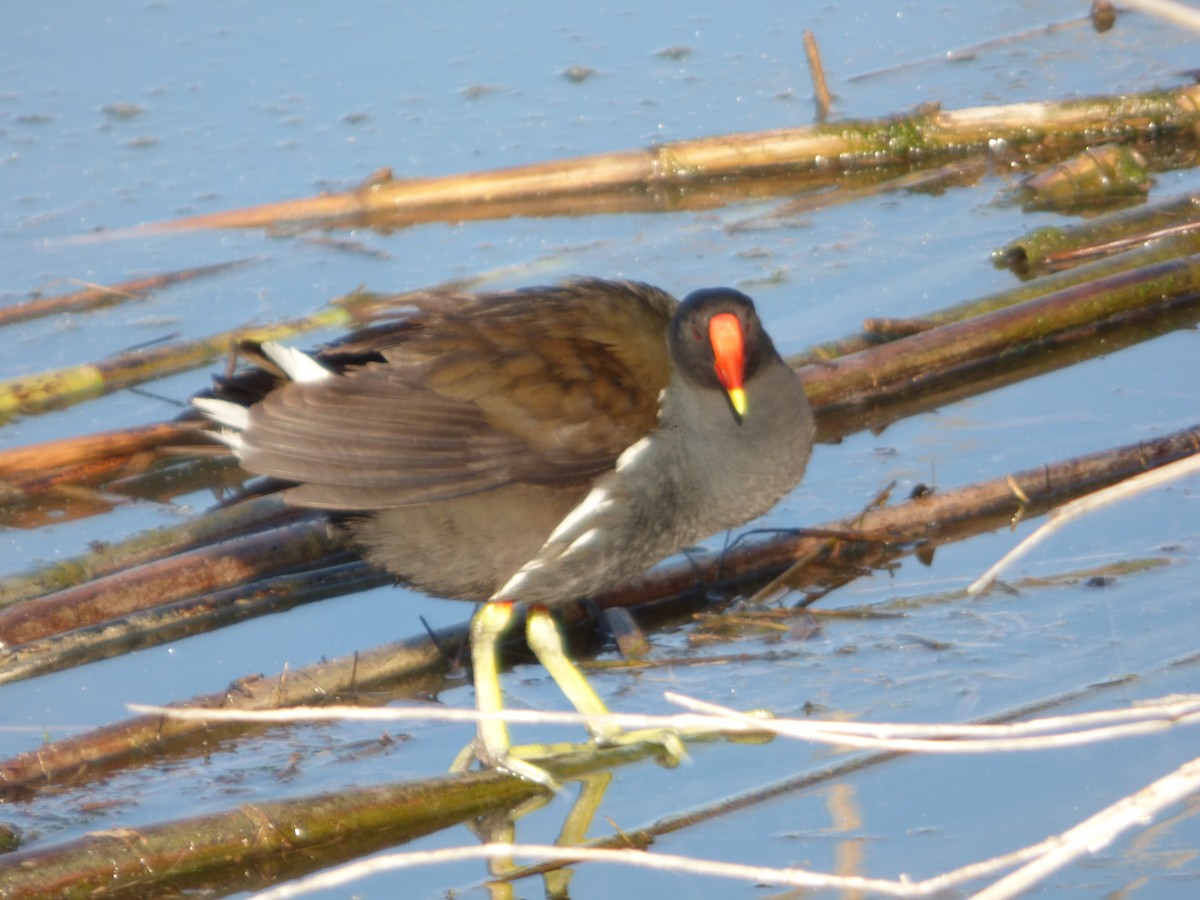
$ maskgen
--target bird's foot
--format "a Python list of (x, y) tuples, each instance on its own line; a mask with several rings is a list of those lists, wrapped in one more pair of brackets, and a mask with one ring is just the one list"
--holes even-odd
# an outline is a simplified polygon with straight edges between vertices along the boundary
[(594, 743), (600, 747), (647, 745), (657, 746), (657, 759), (660, 764), (669, 768), (674, 768), (687, 758), (686, 748), (680, 735), (677, 731), (665, 728), (651, 728), (620, 732), (594, 737)]
[(449, 771), (453, 773), (467, 772), (476, 761), (485, 767), (497, 769), (556, 791), (562, 790), (559, 782), (538, 763), (557, 758), (604, 748), (645, 746), (654, 747), (658, 763), (673, 769), (688, 756), (682, 739), (678, 733), (669, 729), (657, 728), (623, 732), (617, 731), (594, 736), (590, 742), (571, 742), (551, 744), (530, 744), (511, 746), (494, 753), (481, 748), (477, 740), (469, 744), (458, 754)]
[(452, 775), (468, 772), (476, 761), (486, 768), (493, 768), (535, 783), (557, 792), (561, 790), (561, 785), (548, 771), (525, 758), (535, 759), (551, 757), (561, 752), (557, 746), (533, 745), (509, 747), (498, 753), (493, 753), (481, 748), (478, 741), (472, 741), (457, 755), (450, 768)]

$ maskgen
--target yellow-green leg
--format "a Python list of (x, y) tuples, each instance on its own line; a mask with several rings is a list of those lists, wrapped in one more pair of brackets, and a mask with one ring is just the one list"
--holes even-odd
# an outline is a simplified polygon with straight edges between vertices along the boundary
[[(516, 617), (516, 604), (507, 600), (484, 603), (471, 619), (470, 634), (477, 709), (482, 715), (478, 724), (476, 741), (454, 763), (453, 770), (460, 771), (468, 767), (471, 754), (484, 763), (555, 789), (559, 786), (546, 771), (523, 758), (550, 755), (549, 747), (537, 746), (511, 747), (507, 724), (494, 715), (503, 711), (497, 652), (499, 639)], [(658, 729), (625, 733), (615, 724), (591, 718), (608, 716), (608, 709), (582, 673), (567, 656), (556, 624), (546, 608), (534, 607), (527, 612), (527, 643), (579, 713), (590, 718), (586, 727), (595, 740), (607, 745), (649, 742), (663, 745), (670, 765), (678, 763), (686, 754), (679, 736), (673, 732)]]
[(482, 605), (472, 618), (470, 629), (471, 650), (477, 710), (482, 714), (477, 726), (477, 735), (474, 744), (461, 754), (452, 767), (454, 771), (466, 769), (472, 754), (484, 763), (557, 790), (559, 786), (546, 771), (513, 755), (510, 751), (510, 742), (507, 724), (502, 720), (491, 716), (503, 710), (497, 651), (499, 639), (511, 624), (516, 615), (515, 603), (509, 602), (487, 602)]
[(592, 737), (602, 742), (616, 740), (622, 733), (621, 729), (611, 722), (595, 721), (591, 717), (608, 715), (609, 711), (599, 696), (583, 674), (567, 655), (557, 624), (546, 608), (534, 607), (527, 612), (526, 633), (528, 645), (578, 712), (590, 718), (585, 724)]
[[(499, 638), (511, 624), (515, 614), (514, 606), (510, 603), (485, 603), (473, 616), (470, 628), (471, 651), (477, 708), (480, 713), (497, 713), (504, 709), (499, 676), (497, 645)], [(484, 717), (478, 722), (477, 731), (478, 752), (483, 762), (495, 766), (499, 765), (507, 754), (510, 743), (507, 725), (501, 720)]]
[[(579, 713), (589, 717), (587, 729), (594, 739), (603, 745), (621, 745), (643, 743), (660, 744), (666, 753), (667, 764), (676, 765), (687, 756), (684, 745), (676, 732), (665, 729), (649, 729), (625, 733), (614, 723), (589, 718), (595, 716), (604, 717), (609, 715), (608, 709), (583, 674), (567, 656), (557, 625), (546, 608), (534, 607), (527, 614), (527, 644), (550, 674)], [(522, 748), (520, 752), (527, 753), (532, 748)]]

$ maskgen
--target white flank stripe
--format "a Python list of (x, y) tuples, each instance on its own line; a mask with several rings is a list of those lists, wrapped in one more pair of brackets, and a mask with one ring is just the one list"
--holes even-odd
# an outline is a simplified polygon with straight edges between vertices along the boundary
[(520, 586), (527, 578), (526, 567), (524, 567), (515, 574), (499, 589), (492, 595), (489, 601), (512, 600), (519, 599), (518, 594), (519, 594)]
[(573, 541), (561, 555), (560, 558), (564, 558), (592, 543), (600, 536), (600, 529), (596, 528), (592, 528), (585, 532), (579, 537)]
[(598, 514), (611, 505), (612, 501), (608, 491), (601, 487), (595, 487), (589, 493), (559, 524), (547, 539), (547, 544), (562, 539), (591, 517)]
[(622, 452), (618, 458), (615, 467), (618, 472), (631, 467), (636, 464), (637, 460), (651, 447), (651, 440), (648, 436), (640, 439), (631, 445)]
[(261, 344), (262, 352), (285, 372), (292, 381), (301, 382), (319, 381), (330, 377), (334, 374), (319, 363), (311, 356), (295, 348), (272, 341), (268, 341)]

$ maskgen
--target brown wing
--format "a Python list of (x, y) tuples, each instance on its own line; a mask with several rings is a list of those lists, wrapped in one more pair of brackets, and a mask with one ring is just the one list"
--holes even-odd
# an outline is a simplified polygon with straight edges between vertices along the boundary
[(243, 464), (251, 471), (297, 482), (287, 496), (294, 503), (349, 510), (404, 506), (476, 493), (514, 483), (579, 484), (611, 468), (620, 452), (655, 427), (658, 395), (671, 377), (664, 333), (676, 301), (654, 288), (631, 283), (582, 280), (555, 287), (479, 296), (439, 296), (414, 317), (355, 335), (318, 357), (334, 367), (369, 359), (325, 380), (286, 384), (252, 407), (244, 441)]

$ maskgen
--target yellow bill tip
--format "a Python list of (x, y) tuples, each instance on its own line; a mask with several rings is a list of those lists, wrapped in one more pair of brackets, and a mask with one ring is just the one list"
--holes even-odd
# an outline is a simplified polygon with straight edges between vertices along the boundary
[(739, 417), (745, 417), (748, 407), (745, 392), (742, 387), (734, 387), (727, 391), (732, 407)]

